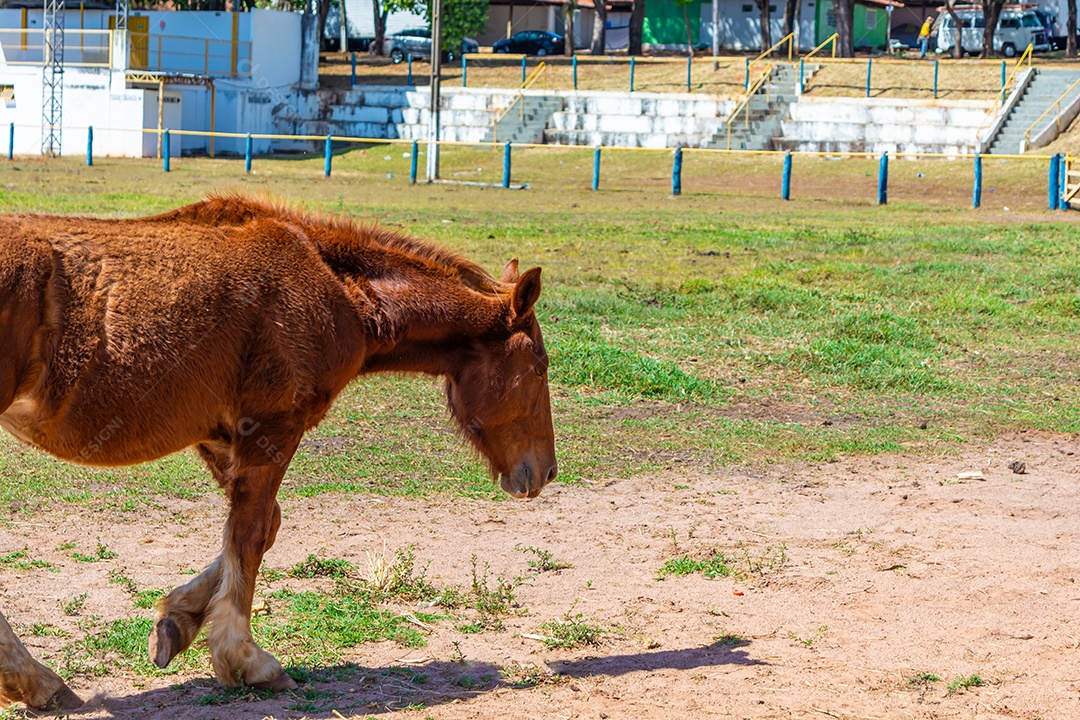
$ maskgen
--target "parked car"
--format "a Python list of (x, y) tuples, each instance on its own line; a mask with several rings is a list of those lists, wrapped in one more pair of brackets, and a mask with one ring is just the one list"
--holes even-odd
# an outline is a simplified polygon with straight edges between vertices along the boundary
[[(410, 55), (415, 59), (429, 59), (431, 55), (431, 49), (432, 41), (430, 28), (424, 27), (415, 27), (406, 29), (385, 38), (383, 47), (384, 53), (390, 57), (394, 63), (401, 63)], [(452, 61), (462, 53), (475, 53), (479, 51), (479, 45), (477, 41), (471, 38), (465, 38), (459, 48), (443, 51), (443, 60)]]
[(532, 30), (517, 32), (509, 38), (493, 43), (493, 51), (497, 53), (509, 53), (544, 56), (549, 55), (562, 55), (565, 50), (565, 40), (563, 36), (548, 31)]
[[(1001, 11), (998, 26), (993, 38), (993, 50), (1011, 59), (1021, 53), (1031, 44), (1035, 52), (1046, 52), (1050, 50), (1050, 45), (1042, 22), (1034, 10), (1026, 8), (1006, 8)], [(981, 52), (985, 21), (982, 11), (965, 10), (957, 13), (961, 23), (961, 46), (964, 52), (974, 54)], [(936, 52), (943, 53), (951, 51), (955, 40), (956, 29), (951, 16), (943, 11), (937, 24)]]

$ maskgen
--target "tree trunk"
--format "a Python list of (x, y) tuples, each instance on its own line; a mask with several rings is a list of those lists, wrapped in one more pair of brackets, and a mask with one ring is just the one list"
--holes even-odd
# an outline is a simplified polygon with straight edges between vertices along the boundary
[(634, 0), (632, 8), (629, 29), (628, 55), (641, 55), (643, 42), (643, 28), (645, 16), (645, 8), (646, 0)]
[(327, 17), (330, 9), (331, 0), (318, 0), (318, 25), (317, 23), (318, 32), (317, 36), (321, 47), (321, 45)]
[(854, 56), (853, 18), (854, 10), (854, 0), (834, 0), (834, 15), (837, 29), (836, 52), (837, 57), (849, 58)]
[(993, 46), (993, 40), (999, 19), (1004, 0), (983, 0), (984, 31), (983, 36), (980, 57), (985, 58), (993, 57), (995, 53)]
[(593, 55), (604, 55), (606, 52), (606, 12), (607, 12), (605, 0), (595, 0), (595, 14), (590, 52)]
[(785, 0), (783, 19), (783, 31), (785, 37), (795, 31), (796, 16), (798, 5), (798, 0)]
[(1067, 26), (1066, 52), (1068, 57), (1072, 58), (1077, 56), (1077, 43), (1076, 39), (1077, 31), (1077, 9), (1076, 0), (1067, 0), (1067, 11), (1068, 13)]
[(574, 53), (575, 47), (574, 18), (577, 7), (576, 0), (571, 0), (564, 5), (564, 55), (567, 57), (572, 57)]
[(963, 57), (962, 38), (962, 24), (961, 20), (956, 12), (953, 4), (954, 0), (950, 0), (946, 3), (945, 8), (952, 20), (955, 29), (954, 42), (952, 50), (952, 58), (959, 59)]
[(772, 43), (770, 29), (770, 23), (769, 0), (755, 0), (759, 8), (760, 13), (761, 37), (761, 52), (763, 53), (771, 47)]
[(386, 24), (389, 13), (383, 6), (380, 0), (373, 0), (374, 28), (374, 40), (368, 49), (370, 55), (380, 56), (383, 54)]
[(693, 57), (694, 51), (694, 45), (692, 41), (692, 32), (687, 10), (685, 2), (681, 6), (684, 19), (684, 25), (687, 39), (688, 53), (690, 57)]

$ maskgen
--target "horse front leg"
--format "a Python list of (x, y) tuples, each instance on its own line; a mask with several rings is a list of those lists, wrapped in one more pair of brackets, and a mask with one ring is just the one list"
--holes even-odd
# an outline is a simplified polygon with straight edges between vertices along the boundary
[(0, 613), (0, 707), (16, 702), (22, 702), (30, 707), (43, 710), (72, 709), (82, 706), (83, 702), (64, 682), (57, 674), (34, 659)]
[[(224, 548), (219, 560), (220, 581), (206, 609), (206, 620), (209, 625), (207, 641), (216, 677), (226, 686), (243, 684), (277, 690), (295, 688), (296, 684), (274, 657), (256, 644), (251, 634), (250, 617), (256, 577), (265, 551), (273, 544), (280, 524), (280, 512), (275, 497), (289, 460), (236, 470), (229, 487), (231, 506), (224, 533)], [(289, 458), (296, 443), (290, 444)]]
[[(207, 607), (220, 586), (223, 555), (219, 555), (203, 572), (184, 585), (175, 588), (158, 603), (158, 618), (148, 640), (148, 650), (151, 660), (161, 668), (166, 668), (173, 658), (188, 648), (195, 639), (206, 621)], [(231, 491), (232, 481), (230, 474), (230, 449), (199, 445), (197, 450), (215, 479), (226, 492)], [(273, 544), (281, 522), (281, 507), (275, 501), (269, 537), (262, 552), (268, 551)]]

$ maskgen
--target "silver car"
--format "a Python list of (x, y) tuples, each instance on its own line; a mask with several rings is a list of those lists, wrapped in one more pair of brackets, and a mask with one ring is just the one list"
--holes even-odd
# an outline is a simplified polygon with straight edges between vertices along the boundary
[[(401, 63), (411, 55), (413, 59), (430, 59), (432, 41), (430, 28), (424, 27), (408, 28), (389, 36), (384, 39), (383, 50), (384, 54), (390, 57), (394, 63)], [(455, 50), (444, 50), (443, 55), (444, 61), (452, 61), (462, 53), (475, 53), (479, 51), (479, 46), (477, 41), (471, 38), (465, 38), (460, 48)]]

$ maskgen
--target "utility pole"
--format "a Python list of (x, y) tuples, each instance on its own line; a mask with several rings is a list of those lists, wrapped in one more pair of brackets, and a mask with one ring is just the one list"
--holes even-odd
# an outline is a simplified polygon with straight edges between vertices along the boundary
[(719, 0), (712, 0), (712, 52), (714, 59), (713, 67), (714, 71), (718, 71), (719, 67), (718, 58), (720, 46), (720, 17)]
[(442, 40), (441, 36), (442, 20), (441, 14), (442, 0), (432, 0), (432, 36), (430, 74), (430, 111), (429, 134), (426, 161), (427, 179), (430, 184), (439, 178), (440, 111), (441, 69)]

